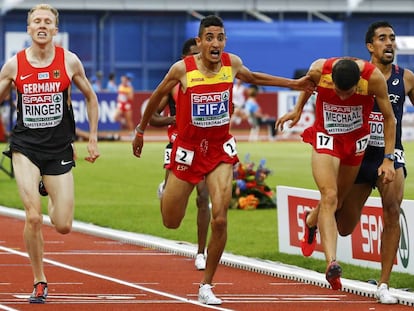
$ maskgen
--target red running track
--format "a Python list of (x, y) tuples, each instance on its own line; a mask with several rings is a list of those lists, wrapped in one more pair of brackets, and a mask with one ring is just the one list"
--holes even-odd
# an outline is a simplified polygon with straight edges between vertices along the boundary
[(208, 306), (199, 304), (196, 297), (199, 282), (202, 278), (202, 272), (195, 270), (193, 258), (175, 255), (150, 248), (133, 245), (78, 232), (74, 232), (64, 236), (56, 233), (52, 227), (45, 225), (43, 231), (45, 243), (45, 271), (48, 278), (49, 294), (46, 305), (30, 305), (27, 300), (32, 288), (32, 275), (30, 266), (25, 250), (22, 235), (24, 222), (20, 219), (0, 215), (0, 264), (1, 268), (0, 291), (0, 310), (71, 310), (103, 311), (108, 310), (149, 310), (153, 311), (226, 310), (253, 311), (278, 310), (334, 311), (379, 310), (412, 310), (407, 306), (400, 305), (388, 306), (379, 304), (372, 298), (329, 289), (221, 265), (218, 269), (215, 278), (216, 285), (214, 293), (224, 301), (221, 306)]

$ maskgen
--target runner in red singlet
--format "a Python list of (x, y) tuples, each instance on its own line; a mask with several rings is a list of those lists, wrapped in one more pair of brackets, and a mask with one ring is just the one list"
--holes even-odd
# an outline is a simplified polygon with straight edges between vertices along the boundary
[(222, 300), (216, 297), (211, 290), (214, 276), (227, 240), (227, 210), (230, 204), (232, 188), (233, 165), (238, 162), (235, 138), (229, 133), (230, 119), (232, 112), (232, 94), (233, 82), (236, 77), (245, 82), (258, 85), (280, 86), (310, 91), (314, 91), (314, 84), (308, 76), (294, 80), (251, 71), (244, 66), (240, 58), (236, 55), (224, 52), (226, 37), (222, 20), (218, 16), (210, 15), (201, 20), (197, 41), (200, 53), (175, 63), (150, 97), (148, 104), (140, 123), (136, 128), (136, 135), (132, 143), (133, 155), (141, 157), (144, 130), (162, 98), (170, 93), (176, 85), (180, 84), (177, 102), (176, 121), (178, 134), (173, 146), (171, 157), (171, 173), (168, 179), (161, 202), (161, 211), (164, 225), (169, 228), (178, 228), (184, 216), (189, 197), (195, 185), (205, 178), (210, 194), (212, 205), (211, 236), (207, 251), (207, 261), (203, 279), (200, 285), (198, 298), (200, 302), (207, 304), (221, 304)]
[[(308, 73), (317, 85), (317, 93), (315, 117), (315, 124), (307, 129), (302, 133), (303, 141), (310, 143), (313, 147), (312, 156), (312, 170), (314, 179), (320, 192), (321, 197), (317, 208), (303, 214), (305, 224), (305, 233), (301, 243), (302, 251), (305, 256), (310, 256), (315, 248), (316, 238), (316, 224), (319, 229), (327, 263), (326, 278), (334, 290), (338, 290), (342, 287), (340, 278), (342, 271), (336, 260), (336, 254), (338, 230), (335, 215), (336, 211), (342, 208), (344, 200), (352, 187), (358, 173), (370, 136), (369, 116), (374, 106), (374, 96), (384, 117), (385, 153), (393, 153), (395, 141), (395, 118), (388, 97), (386, 82), (381, 72), (373, 65), (363, 60), (347, 58), (318, 59), (311, 66)], [(280, 118), (275, 125), (283, 130), (284, 122), (291, 120), (290, 126), (294, 126), (299, 120), (304, 106), (310, 96), (302, 93), (294, 109)], [(378, 170), (378, 174), (383, 176), (383, 180), (387, 183), (393, 180), (395, 172), (392, 160), (384, 159)]]
[(10, 139), (10, 150), (16, 181), (26, 214), (24, 237), (34, 276), (34, 290), (28, 301), (32, 303), (45, 303), (48, 289), (43, 265), (42, 208), (38, 188), (40, 176), (49, 194), (48, 211), (52, 222), (59, 233), (66, 234), (71, 231), (74, 211), (74, 183), (71, 169), (75, 166), (74, 152), (72, 146), (75, 134), (75, 121), (70, 99), (71, 81), (84, 94), (87, 107), (90, 132), (88, 144), (88, 156), (86, 160), (92, 163), (99, 157), (97, 142), (98, 112), (98, 103), (96, 95), (86, 76), (82, 63), (74, 53), (53, 44), (53, 37), (58, 33), (58, 10), (47, 4), (39, 4), (28, 11), (27, 30), (32, 40), (31, 46), (21, 51), (6, 62), (0, 73), (0, 102), (9, 94), (11, 86), (15, 83), (17, 94), (17, 121)]

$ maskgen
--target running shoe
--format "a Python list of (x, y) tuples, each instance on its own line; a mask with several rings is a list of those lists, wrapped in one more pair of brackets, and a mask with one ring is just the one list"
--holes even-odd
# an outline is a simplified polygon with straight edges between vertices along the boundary
[(392, 296), (386, 283), (381, 283), (379, 287), (377, 288), (376, 295), (377, 301), (382, 304), (396, 304), (398, 303), (398, 299), (396, 297)]
[(196, 255), (195, 264), (196, 269), (199, 270), (205, 270), (206, 266), (206, 260), (204, 256), (204, 254), (200, 253)]
[(209, 305), (220, 305), (222, 304), (222, 300), (216, 297), (212, 291), (213, 286), (212, 286), (209, 284), (200, 284), (199, 292), (198, 297), (198, 301), (201, 303)]
[(340, 279), (342, 272), (342, 270), (339, 264), (334, 260), (328, 265), (326, 272), (326, 279), (330, 284), (333, 290), (339, 290), (342, 288), (341, 279)]
[(39, 191), (40, 195), (45, 196), (49, 195), (48, 194), (48, 193), (42, 180), (40, 180), (39, 185)]
[(317, 226), (311, 227), (309, 227), (306, 223), (307, 216), (308, 216), (310, 212), (306, 211), (303, 215), (304, 215), (305, 231), (304, 235), (301, 241), (301, 246), (302, 254), (307, 257), (311, 256), (316, 246), (316, 238)]
[(48, 294), (48, 290), (47, 283), (43, 282), (39, 282), (34, 285), (34, 289), (29, 299), (30, 304), (31, 303), (43, 304), (47, 301), (46, 300)]

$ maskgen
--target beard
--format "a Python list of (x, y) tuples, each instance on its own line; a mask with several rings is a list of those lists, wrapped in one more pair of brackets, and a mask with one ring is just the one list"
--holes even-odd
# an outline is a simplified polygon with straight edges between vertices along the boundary
[(394, 58), (393, 56), (390, 60), (390, 58), (386, 58), (382, 57), (380, 60), (381, 64), (384, 65), (388, 65), (393, 63), (394, 59)]

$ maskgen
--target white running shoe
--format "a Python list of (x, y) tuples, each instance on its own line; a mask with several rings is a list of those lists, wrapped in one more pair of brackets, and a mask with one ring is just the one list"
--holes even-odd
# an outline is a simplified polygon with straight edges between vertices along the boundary
[(387, 284), (383, 283), (381, 283), (376, 292), (377, 301), (382, 304), (396, 304), (398, 303), (398, 299), (396, 297), (392, 296), (390, 292)]
[(206, 266), (206, 260), (204, 256), (204, 254), (200, 253), (196, 255), (195, 264), (195, 268), (196, 266), (197, 270), (205, 270)]
[(214, 287), (209, 284), (200, 284), (199, 292), (198, 297), (198, 301), (201, 303), (209, 305), (220, 305), (222, 304), (222, 300), (216, 297), (213, 293), (211, 289)]
[(164, 190), (165, 185), (165, 181), (164, 181), (160, 183), (157, 190), (157, 195), (160, 200), (161, 200)]

